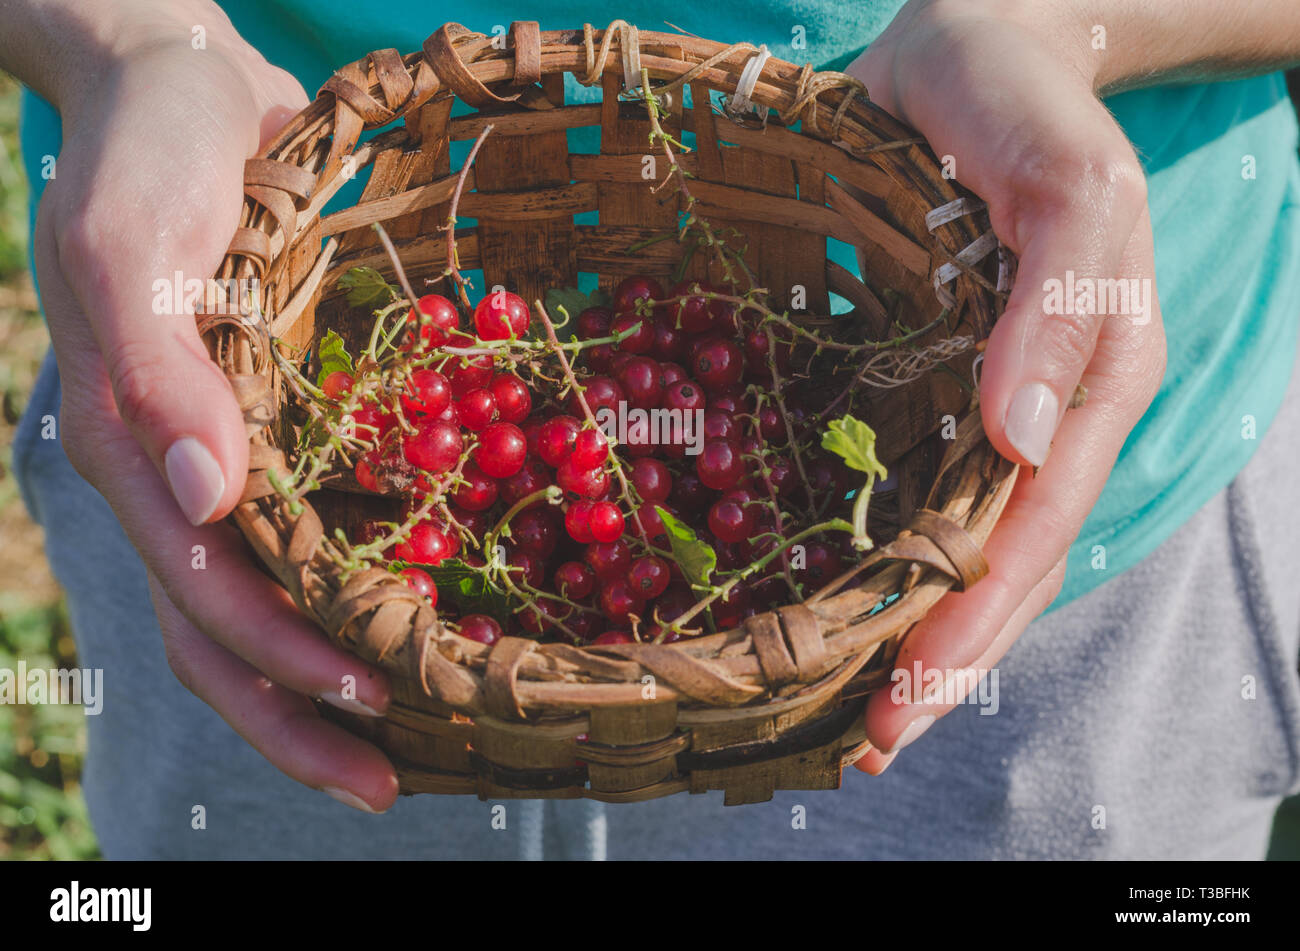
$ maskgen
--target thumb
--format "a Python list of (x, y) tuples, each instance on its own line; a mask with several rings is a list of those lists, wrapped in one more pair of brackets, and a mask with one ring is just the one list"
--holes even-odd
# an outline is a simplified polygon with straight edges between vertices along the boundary
[(1052, 196), (1019, 203), (1024, 212), (1011, 231), (1021, 239), (1019, 272), (1006, 311), (991, 330), (980, 378), (982, 416), (989, 439), (1004, 456), (1019, 463), (1041, 466), (1048, 456), (1052, 440), (1095, 349), (1102, 322), (1109, 317), (1110, 287), (1124, 292), (1118, 299), (1123, 307), (1154, 305), (1140, 288), (1135, 296), (1128, 294), (1132, 282), (1117, 270), (1145, 203), (1145, 184), (1135, 158), (1132, 163), (1118, 162), (1103, 175), (1073, 181)]

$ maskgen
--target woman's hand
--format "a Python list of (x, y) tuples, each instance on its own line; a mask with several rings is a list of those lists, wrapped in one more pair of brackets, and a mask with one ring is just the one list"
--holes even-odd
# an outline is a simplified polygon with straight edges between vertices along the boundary
[[(383, 712), (390, 696), (386, 676), (325, 639), (276, 584), (253, 567), (235, 530), (215, 523), (235, 507), (244, 485), (248, 456), (243, 419), (231, 389), (200, 341), (192, 313), (156, 314), (154, 281), (206, 280), (220, 265), (242, 209), (243, 164), (272, 132), (308, 102), (299, 84), (243, 42), (214, 3), (189, 1), (159, 6), (150, 2), (66, 7), (64, 44), (80, 52), (56, 77), (28, 79), (39, 89), (53, 90), (63, 119), (64, 144), (39, 210), (35, 244), (38, 280), (62, 381), (61, 443), (76, 469), (106, 497), (147, 567), (168, 659), (181, 682), (220, 714), (235, 730), (285, 773), (361, 809), (385, 810), (398, 793), (394, 769), (379, 750), (319, 718), (307, 697), (319, 697), (356, 712)], [(192, 568), (194, 545), (204, 545), (206, 568)], [(194, 48), (195, 25), (204, 27), (203, 49)], [(70, 82), (63, 73), (79, 69), (88, 75)], [(343, 699), (352, 682), (356, 699)]]
[[(1159, 306), (1152, 291), (1146, 313), (1100, 315), (1048, 313), (1044, 282), (1083, 278), (1137, 280), (1154, 289), (1153, 246), (1143, 173), (1130, 143), (1094, 91), (1101, 63), (1091, 44), (1091, 21), (1084, 21), (1070, 0), (911, 0), (882, 35), (848, 70), (866, 83), (871, 100), (926, 135), (936, 154), (955, 160), (955, 178), (986, 201), (995, 233), (1021, 259), (1014, 291), (988, 342), (980, 378), (981, 413), (988, 436), (999, 452), (1026, 467), (985, 550), (991, 573), (967, 593), (948, 593), (906, 637), (896, 662), (897, 670), (953, 673), (970, 667), (983, 672), (992, 667), (1061, 589), (1067, 551), (1100, 493), (1126, 437), (1153, 400), (1165, 368), (1165, 346)], [(874, 748), (858, 764), (867, 772), (880, 773), (901, 747), (913, 741), (953, 703), (896, 703), (887, 688), (870, 697), (865, 728)], [(1084, 406), (1065, 412), (1078, 382), (1088, 391)]]

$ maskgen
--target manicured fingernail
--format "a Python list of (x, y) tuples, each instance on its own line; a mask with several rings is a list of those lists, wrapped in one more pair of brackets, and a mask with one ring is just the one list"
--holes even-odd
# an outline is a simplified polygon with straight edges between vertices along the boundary
[(376, 810), (355, 794), (339, 787), (327, 787), (321, 787), (321, 790), (339, 802), (356, 809), (371, 814), (379, 814)]
[(896, 759), (896, 753), (886, 753), (882, 751), (877, 751), (879, 755), (874, 761), (873, 766), (870, 770), (866, 770), (870, 775), (879, 776), (883, 774)]
[(345, 699), (339, 691), (321, 692), (319, 699), (341, 710), (368, 717), (378, 717), (383, 716), (379, 712), (356, 699)]
[(882, 751), (890, 754), (895, 753), (907, 746), (923, 734), (936, 719), (935, 715), (923, 715), (910, 722), (889, 750)]
[(1004, 418), (1004, 429), (1007, 439), (1018, 452), (1034, 466), (1041, 466), (1046, 460), (1057, 425), (1059, 413), (1059, 403), (1053, 391), (1040, 381), (1023, 385), (1015, 391)]
[(217, 460), (196, 438), (187, 436), (176, 440), (166, 452), (164, 461), (167, 478), (175, 499), (188, 519), (196, 526), (205, 523), (215, 510), (225, 491), (225, 480)]

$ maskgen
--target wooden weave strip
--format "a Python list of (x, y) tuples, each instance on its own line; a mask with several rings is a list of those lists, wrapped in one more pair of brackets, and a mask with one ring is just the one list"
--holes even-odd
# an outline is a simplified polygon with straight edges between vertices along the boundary
[(443, 26), (424, 42), (424, 52), (431, 66), (441, 81), (461, 99), (470, 105), (479, 108), (489, 104), (502, 104), (516, 100), (520, 93), (503, 96), (497, 95), (475, 76), (462, 59), (461, 50), (468, 50), (468, 62), (490, 42), (481, 34), (474, 33), (458, 23), (450, 23)]

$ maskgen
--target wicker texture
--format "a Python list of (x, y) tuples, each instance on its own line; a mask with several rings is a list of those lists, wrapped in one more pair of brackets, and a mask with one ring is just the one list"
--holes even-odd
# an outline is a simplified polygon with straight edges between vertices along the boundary
[[(267, 474), (285, 470), (284, 386), (268, 356), (271, 336), (305, 348), (346, 318), (336, 279), (354, 265), (390, 269), (371, 224), (383, 222), (413, 283), (440, 274), (446, 265), (445, 225), (459, 170), (450, 167), (449, 141), (475, 139), (489, 121), (494, 127), (465, 179), (457, 215), (477, 220), (456, 233), (459, 264), (534, 301), (550, 287), (577, 285), (578, 272), (596, 272), (605, 287), (634, 272), (666, 277), (679, 262), (682, 245), (668, 239), (629, 253), (627, 247), (675, 226), (679, 209), (641, 177), (649, 127), (643, 105), (618, 99), (647, 70), (657, 92), (672, 94), (668, 132), (693, 132), (695, 149), (682, 157), (700, 213), (746, 235), (749, 265), (781, 309), (801, 284), (811, 314), (830, 314), (829, 292), (844, 296), (882, 337), (894, 318), (921, 327), (947, 306), (954, 335), (982, 342), (1003, 305), (1013, 262), (992, 236), (982, 204), (942, 176), (933, 155), (914, 134), (868, 103), (855, 79), (786, 64), (747, 44), (728, 46), (684, 35), (642, 32), (620, 21), (603, 30), (541, 32), (534, 23), (515, 23), (505, 44), (449, 23), (411, 56), (384, 49), (340, 70), (246, 170), (246, 209), (218, 278), (259, 281), (257, 300), (241, 302), (243, 315), (204, 317), (201, 328), (244, 409), (251, 449), (249, 481), (232, 519), (302, 610), (347, 648), (394, 673), (395, 703), (383, 721), (322, 711), (379, 744), (398, 765), (402, 791), (626, 801), (724, 788), (728, 804), (765, 800), (777, 789), (838, 787), (841, 769), (865, 751), (860, 717), (867, 693), (885, 682), (899, 639), (948, 589), (975, 584), (988, 569), (980, 552), (1011, 492), (1016, 469), (992, 452), (966, 392), (946, 373), (927, 373), (875, 397), (868, 420), (879, 433), (881, 457), (899, 477), (889, 541), (807, 602), (748, 619), (743, 628), (674, 643), (582, 648), (509, 636), (490, 647), (459, 637), (393, 574), (373, 568), (342, 583), (320, 547), (330, 528), (376, 500), (357, 495), (309, 506), (295, 516)], [(869, 286), (826, 259), (827, 237), (857, 245)], [(330, 197), (367, 164), (371, 174), (357, 205), (321, 216)], [(564, 105), (565, 72), (604, 92), (599, 104)], [(567, 129), (600, 126), (600, 154), (570, 154)], [(736, 114), (750, 104), (774, 111), (766, 119), (716, 114), (708, 91), (725, 91)], [(453, 96), (480, 111), (451, 118)], [(361, 143), (362, 132), (396, 122), (393, 127)], [(593, 210), (599, 223), (577, 224), (574, 217)], [(686, 84), (694, 105), (681, 108)]]

